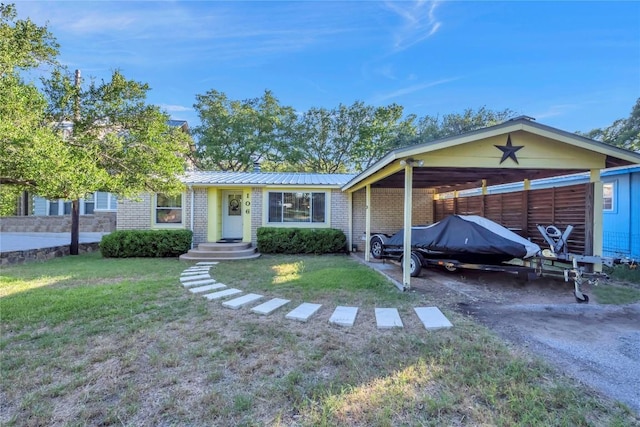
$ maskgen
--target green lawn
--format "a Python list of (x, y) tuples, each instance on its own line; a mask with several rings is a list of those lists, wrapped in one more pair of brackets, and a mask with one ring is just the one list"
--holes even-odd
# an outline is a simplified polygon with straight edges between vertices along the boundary
[(0, 425), (115, 425), (148, 426), (166, 425), (225, 426), (249, 425), (370, 426), (422, 425), (630, 426), (639, 421), (623, 406), (596, 396), (530, 356), (511, 349), (484, 328), (453, 312), (445, 312), (455, 325), (451, 330), (428, 331), (410, 322), (400, 330), (377, 330), (370, 311), (376, 306), (398, 307), (404, 319), (415, 305), (438, 305), (422, 294), (401, 293), (379, 275), (346, 256), (264, 256), (257, 260), (222, 263), (211, 269), (216, 280), (241, 289), (300, 302), (318, 302), (331, 306), (346, 304), (362, 307), (354, 328), (339, 328), (325, 322), (330, 310), (319, 312), (318, 319), (303, 323), (286, 320), (281, 313), (258, 317), (246, 309), (232, 310), (189, 293), (179, 285), (178, 276), (189, 265), (173, 259), (102, 259), (98, 253), (3, 268), (0, 284), (1, 354)]

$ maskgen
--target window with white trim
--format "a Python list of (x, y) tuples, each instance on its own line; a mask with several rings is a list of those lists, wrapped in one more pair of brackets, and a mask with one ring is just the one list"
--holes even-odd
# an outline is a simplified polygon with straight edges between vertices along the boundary
[[(65, 201), (61, 199), (56, 200), (48, 200), (48, 215), (53, 216), (70, 215), (71, 213), (72, 201)], [(81, 213), (82, 215), (82, 210)]]
[(613, 211), (615, 206), (614, 203), (614, 193), (615, 188), (614, 183), (615, 182), (603, 183), (603, 211)]
[(91, 215), (94, 213), (95, 205), (95, 193), (89, 193), (84, 199), (84, 214), (87, 215)]
[(162, 194), (157, 194), (155, 198), (156, 201), (155, 206), (155, 224), (182, 224), (182, 195), (169, 196)]
[(324, 223), (326, 220), (326, 194), (323, 192), (268, 192), (268, 223)]
[(117, 210), (117, 199), (115, 195), (111, 193), (99, 191), (95, 193), (95, 210), (106, 211), (113, 211)]

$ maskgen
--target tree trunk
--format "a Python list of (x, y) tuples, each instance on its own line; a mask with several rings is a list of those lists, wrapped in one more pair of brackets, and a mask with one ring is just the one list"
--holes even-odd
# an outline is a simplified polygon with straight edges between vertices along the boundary
[(70, 255), (79, 255), (79, 218), (80, 220), (79, 211), (79, 199), (72, 200), (71, 211), (71, 234)]

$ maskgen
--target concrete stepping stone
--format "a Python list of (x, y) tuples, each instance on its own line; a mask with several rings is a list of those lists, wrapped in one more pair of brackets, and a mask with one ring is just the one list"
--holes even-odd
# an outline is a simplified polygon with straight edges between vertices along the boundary
[(181, 277), (188, 277), (190, 276), (201, 275), (209, 272), (206, 270), (202, 270), (204, 271), (186, 271), (181, 274)]
[(337, 306), (330, 318), (328, 322), (343, 326), (350, 327), (354, 325), (358, 310), (358, 307)]
[(418, 317), (424, 325), (426, 329), (432, 329), (449, 328), (453, 326), (452, 324), (443, 314), (437, 307), (415, 307), (414, 309)]
[(377, 326), (378, 329), (403, 328), (403, 324), (398, 311), (396, 308), (375, 308), (375, 314)]
[(182, 284), (185, 288), (189, 288), (199, 286), (208, 285), (216, 283), (216, 280), (209, 278), (210, 279), (192, 281), (184, 282)]
[(190, 292), (195, 293), (201, 293), (211, 291), (213, 290), (226, 288), (226, 285), (219, 283), (215, 283), (213, 284), (190, 288), (189, 289)]
[(270, 314), (277, 309), (289, 303), (291, 301), (286, 299), (278, 298), (274, 298), (257, 306), (252, 308), (251, 311), (259, 314), (266, 315)]
[(200, 262), (196, 263), (196, 266), (211, 266), (219, 264), (217, 263), (219, 262), (215, 262), (211, 261), (213, 262)]
[(210, 268), (196, 268), (192, 270), (191, 269), (187, 270), (184, 270), (181, 275), (182, 276), (193, 274), (202, 274), (209, 273)]
[(307, 303), (302, 303), (297, 307), (286, 315), (285, 318), (305, 322), (314, 314), (321, 308), (321, 304)]
[(230, 300), (223, 302), (222, 305), (228, 308), (234, 309), (238, 309), (246, 305), (256, 301), (263, 298), (263, 296), (258, 294), (250, 293), (240, 297)]
[(211, 279), (211, 276), (208, 274), (200, 274), (202, 275), (197, 275), (182, 277), (180, 279), (181, 283), (183, 283), (191, 281), (207, 279)]
[(210, 300), (215, 300), (242, 293), (242, 291), (238, 289), (232, 288), (228, 288), (230, 289), (227, 289), (212, 293), (203, 295), (206, 298)]

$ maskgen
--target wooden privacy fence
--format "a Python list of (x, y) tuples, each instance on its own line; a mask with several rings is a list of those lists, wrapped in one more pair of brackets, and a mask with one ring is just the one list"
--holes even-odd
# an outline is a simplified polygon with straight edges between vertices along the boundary
[(534, 190), (434, 200), (434, 221), (438, 221), (451, 214), (468, 215), (478, 215), (496, 222), (545, 248), (549, 247), (535, 226), (539, 224), (544, 226), (553, 225), (559, 228), (563, 233), (568, 225), (575, 226), (568, 242), (568, 251), (579, 254), (593, 255), (593, 215), (594, 189), (593, 184), (580, 184), (571, 186)]

